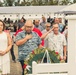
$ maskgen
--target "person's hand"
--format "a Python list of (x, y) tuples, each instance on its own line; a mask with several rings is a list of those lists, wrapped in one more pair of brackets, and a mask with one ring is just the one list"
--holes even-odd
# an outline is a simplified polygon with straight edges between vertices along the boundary
[(2, 56), (6, 54), (6, 51), (0, 51), (0, 56)]
[(66, 33), (65, 35), (66, 39), (68, 37), (68, 33)]
[(51, 33), (49, 32), (53, 31), (54, 27), (52, 27), (48, 32)]
[(66, 60), (66, 56), (63, 56), (63, 59)]
[(32, 34), (27, 34), (25, 38), (28, 40), (32, 38), (33, 37)]

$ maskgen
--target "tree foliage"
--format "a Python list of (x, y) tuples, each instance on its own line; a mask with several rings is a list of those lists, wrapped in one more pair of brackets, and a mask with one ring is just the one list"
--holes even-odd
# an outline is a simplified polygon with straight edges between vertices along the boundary
[(73, 0), (73, 3), (76, 3), (76, 0)]
[(2, 8), (3, 4), (0, 0), (0, 5)]
[(67, 5), (71, 2), (68, 0), (62, 0), (61, 3), (61, 5)]
[(4, 6), (13, 6), (13, 5), (15, 1), (16, 0), (3, 0)]
[(0, 1), (0, 6), (40, 6), (53, 5), (65, 5), (76, 3), (76, 0), (73, 0), (73, 3), (69, 1), (71, 0), (21, 0), (23, 1), (19, 0), (3, 0), (3, 2)]

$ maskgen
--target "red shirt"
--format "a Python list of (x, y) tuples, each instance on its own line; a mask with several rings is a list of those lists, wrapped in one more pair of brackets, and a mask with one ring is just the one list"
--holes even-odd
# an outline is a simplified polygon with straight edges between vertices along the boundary
[(20, 29), (19, 30), (18, 29), (14, 35), (16, 36), (19, 32), (23, 31), (24, 30)]
[[(34, 28), (33, 31), (37, 33), (41, 38), (42, 34), (40, 30), (36, 28)], [(43, 47), (44, 45), (44, 41), (43, 39), (41, 44), (42, 44)]]
[[(33, 31), (37, 33), (41, 38), (42, 34), (40, 30), (36, 28), (34, 28)], [(14, 35), (16, 36), (19, 32), (23, 31), (24, 30), (20, 29), (17, 31), (16, 32)], [(43, 39), (41, 44), (42, 44), (43, 47), (44, 45), (44, 41)]]

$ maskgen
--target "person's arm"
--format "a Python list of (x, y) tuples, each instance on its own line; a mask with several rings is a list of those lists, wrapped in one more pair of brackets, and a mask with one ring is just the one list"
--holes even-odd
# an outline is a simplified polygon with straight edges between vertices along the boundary
[(8, 46), (6, 50), (5, 49), (6, 53), (9, 52), (12, 46), (12, 39), (10, 35), (11, 34), (7, 34), (8, 40)]
[(63, 59), (66, 60), (67, 54), (67, 46), (65, 36), (63, 34), (63, 50), (64, 56), (63, 54)]
[(43, 46), (41, 44), (37, 47), (39, 48), (43, 48)]
[(63, 54), (63, 59), (66, 60), (66, 55), (67, 57), (66, 53), (67, 51), (66, 50), (66, 46), (63, 46), (64, 56)]
[(43, 34), (42, 34), (41, 38), (42, 40), (51, 32), (49, 31), (47, 32)]
[(51, 29), (47, 32), (43, 34), (42, 33), (41, 39), (44, 39), (48, 34), (52, 32), (53, 28)]
[(26, 37), (17, 41), (16, 42), (17, 47), (18, 46), (23, 44), (28, 41), (28, 40), (32, 38), (32, 34), (29, 34), (28, 36), (28, 34), (25, 36)]

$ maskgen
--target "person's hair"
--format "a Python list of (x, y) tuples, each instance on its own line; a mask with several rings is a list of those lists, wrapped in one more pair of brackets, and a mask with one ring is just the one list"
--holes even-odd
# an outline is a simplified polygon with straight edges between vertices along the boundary
[(52, 26), (51, 23), (47, 22), (45, 25), (45, 27), (48, 23), (50, 26), (51, 27)]
[(53, 23), (52, 26), (56, 24), (58, 23)]
[(5, 28), (5, 24), (1, 19), (0, 22), (4, 23), (3, 24), (3, 32)]

